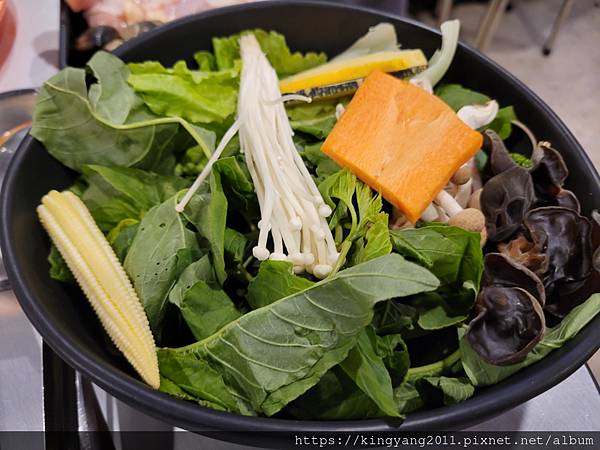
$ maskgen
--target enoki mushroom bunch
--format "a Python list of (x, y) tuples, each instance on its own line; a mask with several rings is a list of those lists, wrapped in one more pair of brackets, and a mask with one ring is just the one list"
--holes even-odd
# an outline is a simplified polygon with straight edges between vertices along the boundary
[[(240, 144), (257, 193), (261, 211), (260, 230), (258, 244), (253, 250), (253, 255), (260, 260), (268, 259), (287, 260), (293, 263), (296, 271), (306, 270), (321, 278), (329, 274), (338, 257), (333, 237), (326, 220), (332, 211), (325, 203), (298, 152), (292, 138), (293, 134), (281, 97), (277, 76), (253, 35), (245, 35), (240, 38), (240, 49), (243, 65), (241, 77), (238, 110), (240, 122)], [(272, 241), (272, 252), (268, 248), (269, 233)]]
[(181, 211), (210, 172), (213, 163), (217, 160), (231, 138), (239, 131), (241, 149), (253, 181), (261, 212), (261, 219), (258, 224), (259, 230), (258, 244), (253, 248), (253, 256), (260, 260), (286, 260), (292, 262), (296, 273), (306, 271), (324, 279), (331, 271), (339, 256), (326, 219), (333, 211), (326, 204), (293, 143), (293, 133), (283, 103), (287, 99), (300, 100), (297, 95), (281, 96), (277, 75), (262, 51), (254, 35), (248, 34), (240, 37), (240, 49), (242, 64), (238, 106), (238, 118), (226, 133), (204, 169), (178, 205), (176, 210)]

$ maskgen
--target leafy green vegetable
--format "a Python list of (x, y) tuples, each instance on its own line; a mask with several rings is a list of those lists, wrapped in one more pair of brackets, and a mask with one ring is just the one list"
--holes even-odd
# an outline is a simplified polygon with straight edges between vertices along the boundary
[(303, 54), (299, 52), (292, 53), (288, 47), (284, 36), (274, 31), (267, 32), (259, 29), (245, 31), (239, 34), (233, 35), (227, 37), (213, 38), (212, 42), (215, 56), (216, 64), (219, 70), (229, 69), (234, 66), (236, 61), (240, 59), (239, 50), (239, 36), (246, 33), (253, 33), (260, 45), (262, 50), (280, 78), (294, 74), (311, 68), (326, 62), (326, 54), (310, 52)]
[(160, 340), (162, 323), (166, 310), (168, 293), (185, 267), (182, 261), (190, 257), (190, 253), (200, 254), (195, 234), (187, 228), (184, 216), (175, 212), (176, 195), (161, 204), (150, 209), (139, 224), (139, 228), (124, 262), (124, 266), (145, 309), (152, 330), (156, 339)]
[(124, 220), (133, 218), (140, 219), (147, 210), (173, 196), (180, 190), (190, 186), (188, 181), (178, 177), (160, 175), (139, 169), (123, 167), (106, 167), (95, 165), (83, 166), (83, 171), (89, 187), (82, 193), (82, 198), (100, 228), (104, 231), (110, 230)]
[(182, 304), (187, 291), (191, 289), (198, 281), (202, 281), (211, 286), (216, 286), (216, 281), (214, 271), (208, 255), (201, 256), (201, 258), (187, 266), (180, 275), (177, 281), (170, 291), (168, 297), (170, 302), (178, 306)]
[(340, 168), (335, 161), (334, 161), (321, 151), (322, 142), (316, 143), (304, 146), (301, 156), (308, 164), (309, 168), (311, 168), (316, 175), (316, 182), (319, 183), (329, 176), (339, 171)]
[(336, 367), (324, 374), (316, 385), (289, 405), (285, 410), (300, 419), (343, 420), (360, 419), (385, 416), (377, 406), (362, 390), (358, 389), (356, 385), (340, 367)]
[(197, 64), (200, 71), (212, 71), (216, 70), (216, 63), (214, 55), (208, 51), (199, 51), (193, 54), (194, 59)]
[(225, 255), (229, 258), (235, 263), (242, 263), (244, 258), (246, 254), (246, 250), (248, 246), (248, 241), (245, 236), (234, 229), (230, 228), (226, 228), (224, 235), (224, 249)]
[(98, 82), (90, 86), (88, 95), (90, 103), (99, 116), (107, 120), (118, 124), (122, 124), (126, 122), (129, 115), (140, 109), (144, 104), (136, 94), (131, 90), (127, 84), (127, 79), (130, 74), (129, 68), (117, 58), (109, 53), (103, 51), (99, 51), (91, 58), (87, 64), (87, 68), (91, 71)]
[(455, 111), (457, 111), (464, 106), (475, 104), (483, 104), (491, 100), (488, 96), (464, 87), (458, 84), (445, 84), (435, 88), (434, 94), (443, 100)]
[(179, 306), (182, 315), (196, 339), (201, 340), (208, 337), (216, 332), (228, 323), (237, 319), (241, 314), (224, 291), (219, 288), (209, 286), (205, 281), (197, 281), (191, 288), (186, 291)]
[(252, 180), (242, 155), (237, 156), (223, 157), (216, 162), (213, 167), (213, 171), (218, 172), (221, 176), (223, 190), (232, 208), (243, 213), (248, 219), (259, 219), (259, 212), (258, 201)]
[[(342, 361), (356, 344), (359, 334), (372, 320), (372, 308), (377, 302), (394, 297), (400, 297), (438, 288), (438, 280), (426, 270), (405, 260), (400, 255), (387, 255), (345, 270), (305, 290), (246, 314), (203, 341), (177, 349), (160, 349), (158, 353), (161, 372), (165, 377), (175, 382), (186, 392), (191, 393), (183, 384), (189, 384), (190, 380), (186, 378), (181, 383), (173, 378), (182, 374), (182, 366), (189, 362), (187, 369), (198, 366), (211, 367), (211, 375), (220, 375), (224, 383), (215, 385), (215, 391), (224, 385), (245, 407), (237, 405), (228, 409), (244, 414), (250, 411), (272, 415), (317, 383), (328, 370)], [(178, 360), (177, 372), (172, 371), (172, 360)], [(211, 391), (211, 398), (218, 397), (218, 393)]]
[(430, 330), (439, 329), (460, 323), (465, 320), (477, 294), (483, 267), (483, 255), (480, 246), (480, 237), (478, 233), (469, 232), (460, 228), (441, 225), (429, 225), (421, 228), (399, 230), (390, 232), (394, 250), (426, 267), (441, 280), (442, 287), (435, 292), (424, 293), (407, 300), (410, 305), (419, 311), (418, 325), (423, 329)]
[(522, 167), (529, 168), (533, 167), (533, 163), (530, 159), (523, 155), (519, 153), (510, 153), (510, 157), (520, 166)]
[(398, 406), (399, 411), (404, 414), (412, 412), (420, 409), (425, 405), (420, 395), (413, 382), (407, 382), (409, 381), (403, 383), (398, 387), (394, 389), (394, 398)]
[[(45, 82), (38, 95), (34, 112), (31, 134), (43, 143), (51, 155), (68, 167), (81, 172), (83, 165), (94, 164), (105, 166), (132, 167), (157, 170), (164, 165), (168, 155), (185, 141), (194, 141), (210, 155), (214, 138), (213, 133), (194, 126), (179, 117), (158, 117), (151, 113), (131, 88), (123, 82), (122, 78), (128, 70), (117, 57), (104, 53), (101, 62), (95, 62), (90, 70), (98, 76), (97, 83), (92, 83), (88, 93), (87, 74), (86, 69), (66, 68)], [(106, 64), (107, 69), (98, 69)], [(120, 99), (116, 105), (112, 103)]]
[(397, 300), (390, 300), (386, 302), (378, 304), (376, 307), (373, 323), (376, 328), (378, 333), (383, 335), (394, 334), (400, 334), (405, 332), (414, 330), (416, 324), (419, 317), (419, 311), (414, 307)]
[(512, 131), (512, 121), (517, 119), (513, 106), (507, 106), (499, 109), (495, 119), (488, 125), (485, 128), (491, 129), (495, 131), (502, 140), (507, 139), (511, 135)]
[(139, 225), (139, 220), (135, 219), (125, 219), (120, 222), (108, 233), (107, 238), (114, 250), (119, 260), (123, 263), (137, 232)]
[(229, 69), (218, 71), (198, 71), (190, 70), (184, 61), (179, 61), (171, 68), (167, 69), (158, 62), (149, 61), (141, 63), (130, 63), (128, 66), (132, 74), (126, 80), (142, 98), (151, 111), (160, 116), (173, 116), (180, 117), (194, 123), (203, 123), (222, 122), (234, 114), (236, 108), (240, 66), (236, 65)]
[(248, 287), (247, 301), (254, 310), (271, 304), (280, 299), (304, 290), (310, 288), (314, 283), (307, 279), (294, 274), (292, 262), (280, 261), (266, 260), (260, 264), (259, 271), (257, 275), (250, 283)]
[[(334, 210), (329, 222), (330, 228), (336, 230), (336, 241), (341, 242), (338, 262), (332, 273), (334, 273), (346, 263), (348, 254), (355, 243), (354, 253), (349, 259), (351, 263), (356, 264), (390, 252), (392, 248), (387, 223), (388, 219), (387, 214), (382, 212), (383, 204), (380, 194), (375, 195), (369, 187), (360, 181), (346, 168), (331, 175), (318, 185), (324, 201)], [(350, 214), (349, 231), (343, 239), (338, 238), (343, 232), (342, 221)], [(338, 199), (337, 204), (333, 199)]]
[(378, 346), (377, 337), (372, 327), (366, 327), (358, 336), (357, 343), (355, 347), (351, 349), (347, 356), (340, 364), (340, 366), (362, 391), (369, 396), (385, 415), (393, 417), (401, 417), (393, 397), (392, 381), (382, 358), (378, 353)]
[(377, 352), (383, 359), (384, 363), (387, 368), (390, 375), (393, 386), (398, 386), (403, 382), (410, 367), (410, 357), (407, 345), (404, 341), (401, 334), (390, 334), (383, 336), (377, 336)]
[(227, 199), (223, 192), (220, 174), (216, 171), (212, 171), (210, 178), (210, 194), (201, 194), (193, 196), (182, 214), (195, 226), (199, 233), (207, 242), (211, 252), (213, 265), (217, 279), (222, 286), (227, 276), (225, 269), (225, 259), (224, 252), (227, 211), (228, 204)]
[(516, 364), (504, 366), (496, 366), (483, 361), (471, 347), (465, 337), (463, 327), (458, 330), (460, 342), (460, 350), (463, 367), (472, 384), (476, 386), (485, 386), (495, 384), (524, 368), (536, 363), (554, 350), (560, 348), (568, 341), (577, 335), (600, 311), (600, 294), (596, 293), (580, 305), (571, 310), (556, 327), (547, 328), (542, 339), (525, 358), (522, 362)]
[(336, 105), (339, 103), (345, 105), (349, 102), (349, 98), (344, 98), (327, 101), (322, 101), (311, 103), (293, 105), (286, 108), (292, 129), (311, 135), (318, 139), (323, 139), (327, 137), (337, 122), (336, 115)]
[(442, 377), (423, 377), (416, 381), (416, 388), (425, 404), (432, 406), (451, 405), (461, 402), (471, 397), (474, 393), (475, 389), (468, 379), (464, 377), (455, 378), (440, 376)]
[(50, 265), (50, 269), (49, 273), (51, 278), (58, 281), (66, 283), (74, 283), (75, 281), (72, 273), (68, 267), (62, 256), (57, 249), (54, 244), (51, 244), (50, 251), (47, 259)]

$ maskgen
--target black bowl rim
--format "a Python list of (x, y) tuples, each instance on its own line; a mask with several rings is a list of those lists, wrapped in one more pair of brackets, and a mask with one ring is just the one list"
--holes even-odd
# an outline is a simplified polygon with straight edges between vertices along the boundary
[[(222, 430), (243, 431), (275, 431), (298, 432), (313, 431), (336, 432), (362, 431), (367, 432), (397, 430), (400, 422), (388, 419), (378, 419), (335, 421), (307, 421), (245, 416), (217, 411), (188, 402), (178, 400), (168, 395), (151, 389), (143, 383), (113, 366), (95, 358), (88, 352), (80, 348), (44, 317), (35, 298), (16, 268), (16, 245), (10, 238), (9, 221), (12, 202), (18, 198), (14, 185), (27, 150), (35, 142), (31, 136), (26, 136), (12, 161), (5, 179), (0, 199), (0, 241), (10, 280), (16, 295), (26, 315), (51, 348), (64, 360), (112, 395), (154, 417), (194, 431)], [(536, 365), (537, 370), (528, 378), (524, 378), (494, 391), (483, 391), (461, 404), (410, 414), (402, 424), (400, 430), (453, 429), (482, 421), (527, 401), (559, 383), (581, 366), (600, 346), (597, 336), (600, 325), (600, 315), (585, 327), (571, 342), (569, 351), (559, 354), (553, 353)], [(222, 15), (266, 8), (304, 6), (323, 7), (356, 10), (390, 19), (402, 21), (438, 34), (436, 30), (412, 20), (368, 8), (320, 1), (293, 0), (287, 2), (267, 1), (220, 8), (177, 20), (126, 43), (114, 53), (119, 55), (147, 40), (187, 23)], [(524, 92), (532, 103), (549, 118), (570, 143), (571, 150), (581, 155), (588, 175), (600, 185), (600, 178), (588, 156), (561, 120), (541, 99), (521, 82), (493, 61), (467, 45), (460, 43), (461, 49), (490, 66), (503, 77), (509, 79), (515, 88)]]

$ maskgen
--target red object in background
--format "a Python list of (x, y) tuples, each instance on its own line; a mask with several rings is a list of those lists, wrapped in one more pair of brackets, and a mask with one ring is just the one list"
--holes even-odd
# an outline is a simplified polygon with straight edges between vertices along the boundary
[(15, 39), (16, 31), (16, 26), (15, 17), (11, 7), (8, 2), (8, 0), (0, 0), (0, 71), (9, 55)]
[(89, 9), (95, 2), (96, 4), (96, 0), (65, 0), (65, 1), (70, 8), (75, 12), (80, 12)]

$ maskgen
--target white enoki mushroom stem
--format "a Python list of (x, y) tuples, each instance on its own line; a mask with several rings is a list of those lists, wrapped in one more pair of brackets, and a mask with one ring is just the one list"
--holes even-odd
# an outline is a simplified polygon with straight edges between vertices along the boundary
[[(292, 138), (293, 134), (283, 103), (288, 100), (301, 101), (311, 101), (307, 97), (294, 94), (281, 96), (277, 77), (253, 35), (247, 35), (240, 38), (240, 51), (243, 63), (238, 104), (240, 143), (251, 176), (255, 185), (261, 211), (261, 218), (258, 244), (253, 250), (253, 255), (261, 261), (268, 258), (291, 261), (294, 265), (294, 271), (298, 273), (305, 270), (322, 279), (329, 274), (339, 257), (334, 240), (325, 218), (331, 214), (331, 208), (325, 204), (314, 182), (296, 149)], [(272, 238), (273, 254), (267, 247), (269, 234)]]

